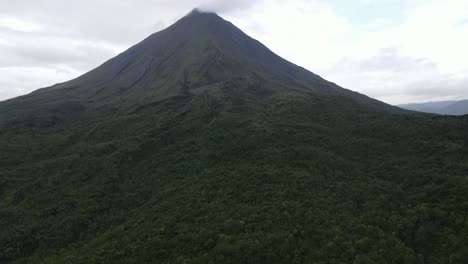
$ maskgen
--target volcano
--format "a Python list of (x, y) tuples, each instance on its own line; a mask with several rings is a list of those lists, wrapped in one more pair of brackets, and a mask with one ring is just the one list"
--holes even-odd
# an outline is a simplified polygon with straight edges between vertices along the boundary
[(77, 78), (0, 103), (0, 222), (5, 228), (0, 229), (0, 262), (6, 263), (468, 263), (467, 199), (468, 187), (468, 118), (415, 113), (398, 108), (338, 86), (303, 68), (285, 60), (217, 14), (194, 10), (171, 26), (154, 34), (93, 70)]
[(121, 99), (148, 102), (161, 100), (176, 96), (192, 93), (194, 90), (213, 85), (221, 86), (227, 81), (244, 79), (268, 81), (271, 85), (281, 89), (309, 93), (349, 97), (356, 101), (377, 107), (390, 109), (392, 107), (352, 91), (346, 90), (296, 65), (287, 61), (275, 54), (259, 42), (251, 38), (229, 22), (215, 14), (195, 9), (171, 26), (150, 36), (138, 44), (93, 70), (76, 79), (34, 92), (23, 99), (29, 103), (37, 100), (46, 104), (63, 103), (67, 101), (74, 101), (87, 106), (109, 104)]

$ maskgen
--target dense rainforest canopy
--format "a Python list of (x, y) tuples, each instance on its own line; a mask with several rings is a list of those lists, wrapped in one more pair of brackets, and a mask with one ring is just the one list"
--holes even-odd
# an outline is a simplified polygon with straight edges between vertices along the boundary
[(1, 263), (377, 263), (468, 263), (468, 116), (453, 117), (414, 113), (394, 107), (342, 88), (279, 57), (216, 14), (194, 11), (170, 27), (155, 34), (94, 70), (76, 79), (0, 103), (0, 259)]

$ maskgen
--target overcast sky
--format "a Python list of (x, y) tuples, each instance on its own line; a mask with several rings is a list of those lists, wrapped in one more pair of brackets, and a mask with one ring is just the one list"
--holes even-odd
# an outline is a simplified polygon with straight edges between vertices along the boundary
[(74, 1), (52, 0), (0, 0), (0, 101), (74, 78), (94, 68), (147, 36), (168, 26), (195, 7), (214, 11), (233, 23), (283, 57), (344, 87), (393, 104), (437, 100), (468, 98), (468, 0), (331, 0), (327, 1), (311, 0), (177, 0), (86, 0)]

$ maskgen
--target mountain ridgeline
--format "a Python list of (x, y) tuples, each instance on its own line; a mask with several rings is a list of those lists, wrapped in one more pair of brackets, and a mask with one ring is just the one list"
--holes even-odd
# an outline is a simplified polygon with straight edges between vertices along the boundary
[(343, 88), (283, 59), (218, 15), (194, 10), (171, 26), (151, 36), (95, 69), (75, 79), (0, 103), (0, 223), (4, 228), (0, 229), (0, 263), (337, 263), (468, 263), (468, 132), (468, 117), (439, 116), (406, 111)]
[(399, 105), (399, 107), (409, 110), (428, 113), (432, 113), (446, 115), (464, 115), (468, 114), (468, 100), (461, 100), (459, 101), (441, 101), (421, 103), (415, 103)]
[(130, 108), (137, 101), (144, 103), (163, 100), (170, 97), (182, 95), (192, 90), (236, 79), (245, 79), (267, 81), (288, 90), (293, 90), (331, 95), (339, 95), (349, 97), (362, 103), (389, 109), (390, 106), (351, 91), (343, 89), (332, 83), (328, 82), (316, 75), (283, 59), (272, 52), (259, 42), (251, 38), (233, 25), (215, 14), (194, 10), (168, 28), (152, 35), (140, 43), (88, 73), (74, 80), (36, 91), (25, 97), (14, 99), (11, 103), (15, 104), (19, 102), (30, 104), (62, 104), (71, 101), (86, 106), (92, 106), (115, 103), (122, 105), (122, 101), (129, 101)]

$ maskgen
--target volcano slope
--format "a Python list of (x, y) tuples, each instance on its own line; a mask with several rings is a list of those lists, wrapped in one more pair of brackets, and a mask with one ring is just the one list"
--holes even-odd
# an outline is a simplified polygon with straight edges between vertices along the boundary
[(168, 28), (153, 35), (92, 71), (76, 79), (0, 103), (0, 262), (9, 263), (468, 263), (468, 132), (468, 117), (439, 116), (405, 111), (340, 87), (279, 57), (232, 25), (215, 14), (195, 10)]

